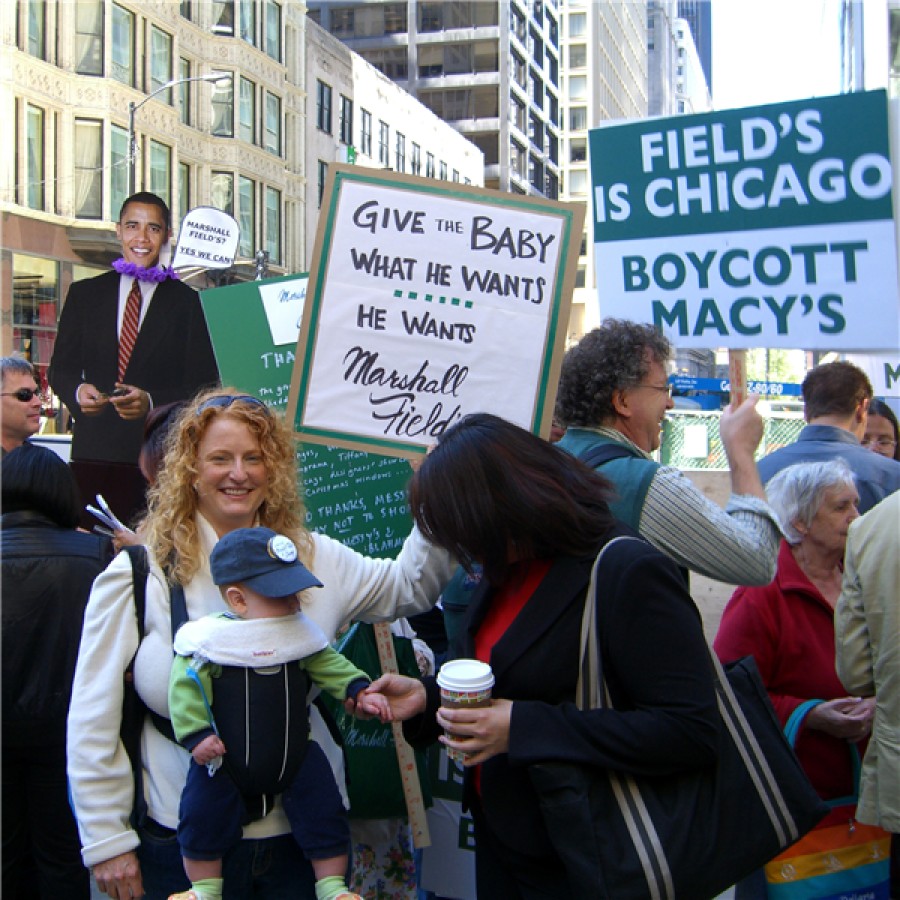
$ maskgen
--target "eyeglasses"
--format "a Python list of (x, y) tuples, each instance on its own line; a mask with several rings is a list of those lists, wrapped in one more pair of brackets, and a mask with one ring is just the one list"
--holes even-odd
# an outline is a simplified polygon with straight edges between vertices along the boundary
[(635, 386), (638, 388), (645, 388), (665, 393), (671, 398), (673, 393), (673, 386), (670, 384), (663, 386), (648, 384), (640, 384)]
[(21, 388), (13, 392), (3, 392), (0, 396), (10, 396), (14, 397), (19, 401), (23, 403), (29, 403), (35, 396), (44, 401), (44, 394), (39, 389)]
[(860, 442), (863, 447), (875, 446), (884, 449), (892, 449), (896, 447), (898, 441), (883, 437), (873, 439), (864, 437)]
[(197, 415), (201, 414), (208, 409), (213, 408), (227, 408), (236, 402), (249, 404), (250, 405), (260, 407), (268, 413), (269, 409), (267, 405), (257, 397), (250, 395), (222, 395), (212, 397), (200, 404), (197, 410)]

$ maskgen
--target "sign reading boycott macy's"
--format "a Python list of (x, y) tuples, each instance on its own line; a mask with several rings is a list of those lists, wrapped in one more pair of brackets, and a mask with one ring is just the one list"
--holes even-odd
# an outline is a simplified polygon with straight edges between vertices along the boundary
[(601, 314), (657, 324), (678, 347), (853, 349), (895, 349), (900, 331), (895, 228), (892, 207), (886, 95), (883, 90), (609, 126), (590, 131), (594, 242)]

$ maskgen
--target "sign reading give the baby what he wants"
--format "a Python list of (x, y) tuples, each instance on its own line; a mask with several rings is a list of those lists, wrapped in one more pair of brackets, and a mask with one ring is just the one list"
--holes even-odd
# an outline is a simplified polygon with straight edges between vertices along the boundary
[(308, 441), (411, 457), (419, 456), (445, 430), (470, 412), (489, 411), (536, 432), (548, 432), (567, 321), (584, 212), (584, 205), (568, 204), (413, 177), (337, 165), (331, 170), (319, 227), (288, 410), (298, 435)]

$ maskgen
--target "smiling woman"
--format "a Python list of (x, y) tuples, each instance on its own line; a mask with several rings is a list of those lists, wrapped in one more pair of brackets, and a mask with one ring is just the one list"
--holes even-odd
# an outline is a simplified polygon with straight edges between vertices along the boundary
[[(200, 395), (184, 409), (173, 426), (157, 481), (149, 493), (147, 515), (142, 525), (151, 561), (146, 593), (145, 634), (140, 639), (136, 628), (133, 574), (127, 555), (119, 556), (95, 583), (88, 606), (78, 662), (68, 736), (69, 775), (86, 865), (92, 867), (99, 887), (114, 896), (144, 896), (154, 900), (188, 889), (175, 832), (190, 755), (167, 734), (169, 672), (172, 665), (172, 584), (183, 588), (187, 617), (193, 620), (226, 609), (210, 574), (209, 557), (219, 538), (240, 528), (261, 525), (291, 539), (303, 561), (324, 583), (305, 603), (304, 612), (331, 639), (351, 621), (392, 620), (431, 607), (451, 573), (448, 555), (429, 546), (415, 530), (395, 560), (373, 560), (304, 527), (304, 511), (299, 495), (294, 438), (286, 423), (257, 398), (225, 389)], [(224, 900), (313, 900), (313, 871), (294, 841), (279, 799), (270, 813), (244, 827), (244, 838), (224, 856)], [(141, 736), (146, 818), (132, 824), (133, 775), (120, 739), (123, 674), (133, 657), (135, 689), (164, 727), (147, 720)], [(342, 785), (341, 756), (315, 708), (309, 713), (313, 738), (324, 748)], [(253, 862), (260, 853), (272, 862), (261, 874)]]

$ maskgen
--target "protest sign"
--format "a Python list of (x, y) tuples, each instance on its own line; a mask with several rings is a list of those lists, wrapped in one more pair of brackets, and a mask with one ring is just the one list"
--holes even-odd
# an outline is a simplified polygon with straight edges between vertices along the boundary
[(307, 441), (414, 457), (422, 454), (445, 429), (469, 412), (491, 411), (533, 431), (548, 433), (572, 290), (584, 207), (350, 166), (333, 165), (330, 169), (320, 220), (289, 406), (297, 434)]
[[(277, 413), (286, 410), (306, 292), (307, 274), (298, 274), (201, 291), (200, 295), (222, 383), (264, 400)], [(307, 528), (320, 531), (368, 555), (395, 557), (412, 526), (405, 490), (411, 472), (408, 461), (346, 449), (302, 443), (297, 446), (297, 460), (307, 512)]]
[(884, 90), (614, 125), (593, 129), (589, 134), (593, 197), (593, 231), (600, 314), (656, 324), (679, 347), (755, 347), (854, 350), (890, 349), (897, 346), (900, 322), (886, 95)]
[(881, 398), (900, 398), (900, 349), (895, 348), (893, 352), (880, 354), (848, 354), (847, 359), (866, 372), (872, 384), (875, 396)]
[(196, 207), (185, 216), (180, 226), (177, 246), (172, 264), (173, 268), (188, 266), (198, 266), (212, 269), (229, 267), (233, 264), (239, 242), (240, 230), (236, 220), (221, 210), (211, 207)]

